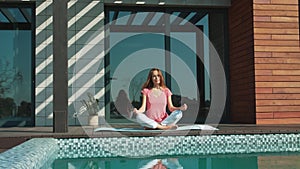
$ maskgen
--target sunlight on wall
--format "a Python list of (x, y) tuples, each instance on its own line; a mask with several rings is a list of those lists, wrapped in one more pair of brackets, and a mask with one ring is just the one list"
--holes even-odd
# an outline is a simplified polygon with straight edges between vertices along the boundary
[[(74, 103), (80, 106), (80, 100), (86, 98), (86, 92), (92, 90), (96, 98), (100, 99), (100, 101), (104, 102), (104, 67), (101, 59), (104, 57), (104, 33), (103, 28), (104, 20), (103, 3), (99, 1), (84, 1), (70, 0), (68, 3), (68, 74), (69, 77), (68, 84), (69, 101), (68, 106), (69, 116), (69, 125), (76, 125), (80, 123), (72, 116), (76, 111), (77, 106), (74, 108)], [(36, 3), (36, 18), (37, 22), (36, 29), (36, 91), (36, 126), (47, 126), (52, 125), (53, 111), (53, 38), (53, 27), (52, 0), (38, 0)]]

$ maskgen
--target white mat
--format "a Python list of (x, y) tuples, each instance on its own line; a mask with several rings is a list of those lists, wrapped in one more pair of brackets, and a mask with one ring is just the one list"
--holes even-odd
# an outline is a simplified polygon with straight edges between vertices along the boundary
[(142, 128), (119, 128), (103, 127), (97, 128), (94, 130), (95, 132), (106, 131), (125, 132), (155, 132), (172, 131), (189, 130), (218, 130), (218, 129), (209, 125), (200, 125), (196, 124), (198, 125), (190, 125), (180, 126), (176, 129), (172, 130), (145, 130)]

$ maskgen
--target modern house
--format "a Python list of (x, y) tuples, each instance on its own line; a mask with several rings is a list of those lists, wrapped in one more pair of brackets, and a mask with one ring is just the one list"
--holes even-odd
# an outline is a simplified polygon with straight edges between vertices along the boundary
[(1, 0), (0, 8), (0, 126), (56, 126), (57, 130), (65, 130), (66, 126), (79, 125), (89, 125), (90, 111), (83, 106), (97, 101), (97, 116), (109, 123), (131, 123), (128, 113), (133, 106), (138, 107), (140, 100), (140, 90), (150, 68), (157, 67), (163, 70), (167, 86), (172, 90), (175, 104), (188, 103), (189, 107), (181, 123), (270, 124), (300, 124), (300, 85), (299, 0), (293, 0), (167, 0), (26, 0)]

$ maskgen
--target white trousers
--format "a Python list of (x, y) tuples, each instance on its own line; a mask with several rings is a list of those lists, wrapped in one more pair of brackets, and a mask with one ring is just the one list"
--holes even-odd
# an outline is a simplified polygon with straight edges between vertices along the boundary
[[(136, 116), (136, 121), (142, 126), (151, 128), (156, 129), (159, 123), (152, 119), (151, 119), (148, 117), (143, 113), (138, 113)], [(175, 110), (165, 119), (159, 124), (164, 125), (175, 125), (182, 117), (182, 111), (178, 110)]]

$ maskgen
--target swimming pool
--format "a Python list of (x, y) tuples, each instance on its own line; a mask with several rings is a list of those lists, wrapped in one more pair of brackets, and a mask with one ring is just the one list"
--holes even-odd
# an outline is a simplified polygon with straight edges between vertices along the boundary
[[(43, 138), (34, 138), (1, 154), (0, 155), (0, 168), (85, 168), (94, 168), (92, 167), (109, 169), (118, 168), (138, 168), (148, 164), (155, 164), (171, 166), (177, 163), (184, 168), (193, 168), (197, 169), (208, 168), (261, 168), (261, 165), (265, 169), (272, 165), (272, 169), (276, 169), (276, 162), (278, 165), (285, 164), (289, 169), (294, 168), (299, 168), (299, 163), (289, 163), (285, 161), (299, 161), (300, 145), (300, 134), (251, 134), (247, 135), (212, 135), (190, 136), (171, 136), (149, 137), (118, 137), (96, 138), (77, 138), (65, 139)], [(269, 161), (274, 161), (274, 164), (267, 165)], [(279, 160), (287, 159), (280, 163)]]
[(58, 159), (53, 162), (49, 168), (56, 169), (69, 168), (80, 169), (85, 168), (118, 169), (146, 169), (158, 167), (172, 169), (296, 169), (300, 168), (300, 154), (282, 153), (277, 153), (275, 154), (250, 154), (228, 155), (197, 156), (168, 156), (166, 157), (162, 156), (147, 158), (90, 158), (68, 159)]

